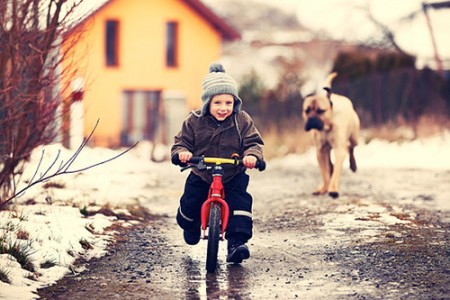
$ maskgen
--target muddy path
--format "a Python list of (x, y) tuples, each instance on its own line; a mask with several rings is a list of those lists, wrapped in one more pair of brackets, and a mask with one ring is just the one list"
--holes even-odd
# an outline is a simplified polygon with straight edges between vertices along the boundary
[(277, 299), (448, 299), (450, 294), (450, 217), (448, 183), (450, 179), (450, 171), (404, 170), (363, 170), (356, 174), (343, 173), (341, 197), (337, 200), (326, 197), (314, 197), (309, 194), (317, 183), (317, 170), (313, 167), (298, 169), (275, 164), (263, 174), (252, 171), (251, 191), (254, 197), (254, 237), (249, 243), (251, 258), (240, 265), (225, 264), (226, 244), (221, 242), (219, 256), (219, 268), (216, 274), (206, 274), (205, 267), (206, 241), (194, 246), (185, 245), (174, 219), (179, 194), (186, 174), (180, 174), (164, 167), (159, 174), (160, 179), (148, 186), (150, 196), (143, 196), (142, 205), (158, 215), (151, 220), (132, 229), (121, 232), (117, 243), (111, 246), (106, 256), (83, 263), (86, 269), (82, 272), (67, 276), (54, 285), (38, 291), (42, 299)]

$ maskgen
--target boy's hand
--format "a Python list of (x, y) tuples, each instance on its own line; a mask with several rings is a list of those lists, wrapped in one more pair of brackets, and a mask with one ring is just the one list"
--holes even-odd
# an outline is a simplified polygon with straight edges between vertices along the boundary
[(255, 167), (257, 160), (257, 158), (255, 156), (251, 155), (246, 155), (248, 156), (244, 156), (243, 160), (242, 158), (243, 163), (246, 168), (253, 169)]
[(182, 163), (185, 163), (192, 158), (193, 154), (191, 152), (187, 151), (183, 151), (178, 153), (179, 159)]

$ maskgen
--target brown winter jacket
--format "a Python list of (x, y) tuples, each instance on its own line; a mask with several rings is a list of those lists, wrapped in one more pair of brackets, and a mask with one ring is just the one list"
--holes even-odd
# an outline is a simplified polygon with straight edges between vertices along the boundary
[[(200, 111), (190, 113), (183, 123), (181, 131), (175, 137), (175, 142), (171, 149), (171, 156), (183, 151), (190, 151), (195, 156), (202, 156), (230, 158), (233, 153), (238, 153), (241, 159), (247, 155), (253, 155), (259, 159), (263, 159), (263, 148), (264, 144), (261, 136), (249, 114), (244, 111), (239, 112), (230, 116), (222, 122), (217, 121), (212, 115), (199, 116)], [(223, 181), (227, 182), (240, 172), (245, 172), (245, 168), (226, 164), (224, 167), (224, 174)], [(213, 180), (210, 172), (200, 171), (194, 168), (192, 172), (201, 177), (205, 181), (209, 183)], [(236, 127), (235, 120), (237, 120), (239, 132)]]

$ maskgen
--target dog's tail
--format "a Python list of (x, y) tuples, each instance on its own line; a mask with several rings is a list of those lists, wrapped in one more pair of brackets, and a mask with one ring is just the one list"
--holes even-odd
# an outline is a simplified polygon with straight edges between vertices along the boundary
[(328, 91), (329, 90), (331, 90), (332, 82), (337, 75), (338, 75), (337, 72), (333, 72), (331, 73), (327, 76), (325, 80), (324, 89)]
[(325, 84), (323, 88), (327, 93), (327, 96), (330, 101), (331, 105), (332, 105), (331, 99), (332, 89), (331, 87), (332, 83), (332, 82), (337, 75), (337, 74), (338, 73), (335, 72), (331, 73), (326, 77)]

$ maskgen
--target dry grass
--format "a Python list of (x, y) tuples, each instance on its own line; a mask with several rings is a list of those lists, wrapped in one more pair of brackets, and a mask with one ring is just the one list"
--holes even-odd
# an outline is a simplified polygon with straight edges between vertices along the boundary
[(450, 129), (450, 119), (440, 116), (427, 115), (420, 118), (415, 122), (410, 122), (410, 123), (400, 120), (379, 126), (365, 129), (361, 131), (361, 137), (365, 144), (375, 139), (385, 140), (391, 142), (396, 142), (411, 141), (416, 139), (429, 137)]
[(299, 124), (299, 127), (286, 129), (281, 132), (275, 129), (272, 129), (262, 135), (265, 143), (264, 153), (265, 155), (265, 159), (270, 159), (278, 157), (282, 157), (288, 154), (295, 153), (303, 153), (309, 149), (313, 145), (311, 137), (309, 133), (305, 132), (303, 128), (303, 124)]
[[(450, 129), (450, 119), (438, 116), (425, 116), (420, 118), (417, 122), (410, 123), (400, 120), (379, 126), (375, 127), (362, 129), (360, 135), (360, 144), (366, 144), (375, 139), (379, 140), (383, 140), (391, 142), (397, 141), (398, 142), (411, 141), (415, 139), (428, 137)], [(292, 153), (301, 154), (308, 150), (313, 144), (310, 134), (304, 131), (302, 122), (295, 128), (287, 128), (281, 132), (275, 129), (269, 130), (263, 133), (263, 137), (265, 144), (265, 159), (270, 159), (285, 156)]]
[(11, 284), (11, 279), (9, 277), (10, 271), (5, 269), (0, 269), (0, 281), (5, 283), (7, 284)]

